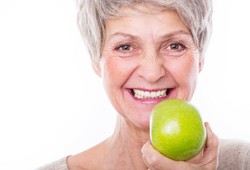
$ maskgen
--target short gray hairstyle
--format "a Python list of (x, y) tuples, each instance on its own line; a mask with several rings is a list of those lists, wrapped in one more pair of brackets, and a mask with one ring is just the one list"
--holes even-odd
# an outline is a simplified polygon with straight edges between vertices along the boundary
[(195, 44), (200, 51), (200, 56), (203, 57), (205, 52), (207, 48), (208, 43), (211, 36), (212, 28), (212, 0), (78, 0), (78, 27), (81, 33), (83, 40), (86, 45), (93, 64), (98, 64), (101, 54), (105, 30), (105, 20), (118, 14), (120, 9), (125, 6), (131, 6), (137, 3), (149, 3), (153, 5), (159, 6), (167, 9), (174, 10), (178, 13), (180, 17), (191, 33)]

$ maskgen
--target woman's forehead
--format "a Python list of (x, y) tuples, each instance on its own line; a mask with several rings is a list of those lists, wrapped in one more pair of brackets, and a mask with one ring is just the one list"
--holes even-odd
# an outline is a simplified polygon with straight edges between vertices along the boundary
[(140, 11), (135, 10), (130, 8), (122, 8), (121, 13), (126, 14), (128, 15), (118, 16), (115, 18), (110, 19), (106, 20), (105, 24), (106, 26), (106, 33), (111, 34), (118, 31), (119, 32), (121, 31), (126, 33), (126, 32), (131, 34), (140, 32), (141, 33), (151, 32), (152, 31), (157, 32), (160, 34), (165, 34), (170, 31), (171, 32), (173, 32), (181, 30), (185, 31), (189, 34), (189, 30), (186, 26), (182, 21), (177, 12), (173, 11), (165, 10), (161, 10), (159, 13), (159, 9), (156, 13), (143, 13)]

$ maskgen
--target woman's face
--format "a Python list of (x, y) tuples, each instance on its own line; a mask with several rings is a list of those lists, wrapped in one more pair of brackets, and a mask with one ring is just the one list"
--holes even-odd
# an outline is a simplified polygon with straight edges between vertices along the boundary
[(107, 20), (105, 24), (106, 28), (105, 36), (100, 64), (100, 67), (95, 68), (97, 73), (102, 77), (105, 89), (110, 100), (117, 111), (124, 117), (126, 121), (137, 127), (144, 129), (149, 129), (149, 122), (150, 112), (155, 105), (161, 101), (171, 98), (176, 98), (190, 100), (195, 90), (197, 75), (202, 66), (203, 62), (199, 60), (199, 52), (193, 42), (191, 34), (176, 12), (167, 10), (162, 10), (158, 8), (150, 6), (135, 6), (138, 8), (121, 8), (121, 16)]

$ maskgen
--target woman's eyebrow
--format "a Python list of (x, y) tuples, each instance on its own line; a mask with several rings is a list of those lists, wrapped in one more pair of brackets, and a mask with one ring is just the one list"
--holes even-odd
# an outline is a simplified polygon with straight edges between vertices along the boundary
[(187, 31), (183, 30), (179, 30), (177, 31), (171, 32), (163, 35), (160, 37), (165, 38), (169, 38), (180, 35), (191, 36), (191, 33)]
[(116, 37), (121, 37), (129, 39), (137, 40), (140, 38), (136, 36), (131, 34), (120, 32), (116, 32), (112, 34), (108, 37), (108, 40), (110, 40)]

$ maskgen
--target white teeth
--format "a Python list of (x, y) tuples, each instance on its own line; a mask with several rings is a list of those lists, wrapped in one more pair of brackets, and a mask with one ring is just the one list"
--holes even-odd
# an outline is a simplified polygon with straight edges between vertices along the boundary
[(134, 89), (133, 92), (134, 90), (134, 95), (135, 97), (140, 99), (145, 98), (158, 98), (166, 96), (166, 94), (167, 90), (165, 89), (166, 90), (152, 91), (152, 92), (140, 90)]

